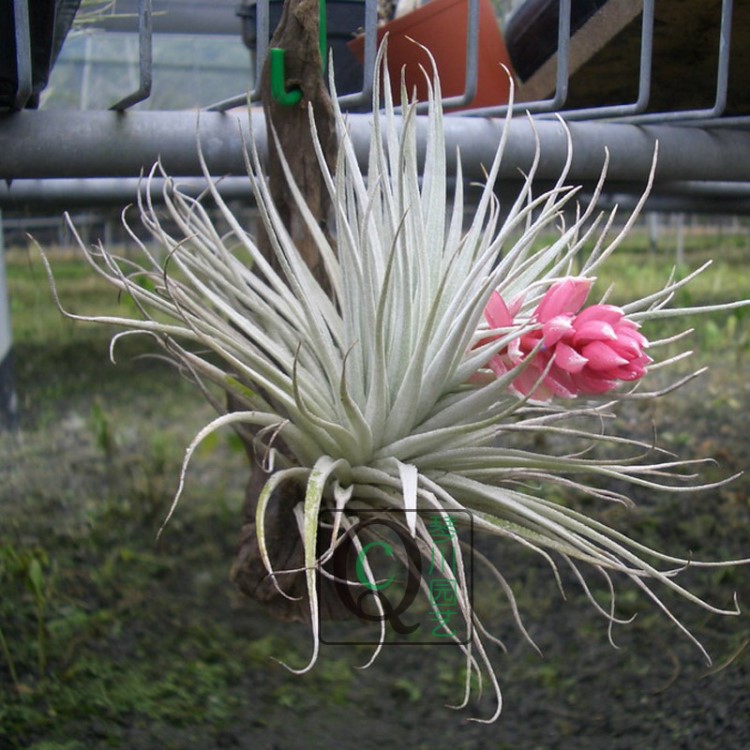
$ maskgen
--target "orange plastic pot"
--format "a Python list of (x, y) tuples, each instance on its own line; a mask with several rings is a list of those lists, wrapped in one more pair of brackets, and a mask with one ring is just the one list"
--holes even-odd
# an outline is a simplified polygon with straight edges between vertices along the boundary
[[(444, 97), (462, 95), (465, 89), (468, 12), (468, 0), (432, 0), (421, 7), (378, 28), (378, 43), (388, 32), (388, 70), (393, 83), (400, 81), (403, 67), (407, 89), (410, 93), (415, 90), (417, 98), (423, 101), (427, 99), (427, 85), (421, 68), (431, 71), (429, 57), (414, 41), (427, 47), (435, 59)], [(477, 92), (467, 108), (476, 108), (508, 103), (509, 94), (509, 78), (501, 63), (511, 69), (510, 60), (490, 0), (480, 0), (478, 68)], [(361, 64), (364, 54), (364, 36), (360, 35), (347, 44)]]

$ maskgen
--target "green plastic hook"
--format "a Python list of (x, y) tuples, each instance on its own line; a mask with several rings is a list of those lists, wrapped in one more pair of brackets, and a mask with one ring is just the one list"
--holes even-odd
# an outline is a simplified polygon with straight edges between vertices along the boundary
[[(269, 55), (271, 90), (273, 99), (284, 106), (294, 106), (302, 100), (302, 92), (298, 87), (287, 91), (286, 84), (285, 57), (285, 50), (281, 48), (271, 48)], [(327, 41), (326, 28), (326, 0), (319, 0), (319, 43), (323, 72), (325, 72), (326, 64)]]
[(270, 63), (271, 91), (273, 99), (280, 104), (287, 106), (292, 106), (297, 104), (301, 101), (302, 93), (298, 87), (287, 91), (286, 84), (285, 59), (285, 50), (281, 48), (271, 48), (270, 53)]

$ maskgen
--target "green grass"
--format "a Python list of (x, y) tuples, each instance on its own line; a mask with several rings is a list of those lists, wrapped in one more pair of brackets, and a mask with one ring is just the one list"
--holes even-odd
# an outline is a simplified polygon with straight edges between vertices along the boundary
[[(407, 667), (391, 680), (413, 648), (391, 658), (391, 666), (380, 679), (353, 673), (350, 667), (368, 656), (331, 651), (305, 679), (288, 674), (273, 658), (302, 666), (308, 655), (308, 637), (304, 626), (276, 624), (237, 594), (227, 579), (239, 533), (243, 488), (249, 472), (236, 440), (224, 434), (201, 450), (188, 477), (188, 496), (159, 544), (154, 536), (170, 504), (185, 445), (213, 414), (191, 387), (161, 362), (140, 358), (152, 349), (148, 340), (131, 337), (122, 342), (117, 365), (108, 363), (108, 329), (65, 320), (53, 305), (42, 266), (34, 255), (14, 250), (7, 258), (22, 429), (18, 436), (1, 435), (0, 494), (0, 747), (67, 750), (97, 747), (216, 747), (229, 731), (282, 731), (290, 716), (309, 715), (323, 707), (340, 718), (366, 704), (419, 707), (430, 701), (439, 709), (445, 738), (462, 722), (441, 706), (460, 695), (461, 666), (449, 649), (436, 649), (430, 676)], [(658, 518), (651, 511), (625, 522), (648, 543), (673, 537), (699, 549), (711, 533), (713, 557), (728, 551), (737, 529), (747, 529), (748, 504), (743, 490), (730, 487), (716, 494), (709, 509), (679, 519), (665, 530), (664, 520), (683, 512), (685, 501), (667, 503)], [(661, 419), (674, 444), (722, 449), (719, 431), (742, 416), (743, 396), (711, 380), (696, 402), (677, 401), (677, 408), (643, 407), (636, 415), (648, 433), (652, 417)], [(713, 239), (691, 237), (686, 258), (691, 269), (713, 253), (716, 267), (686, 292), (692, 305), (750, 296), (744, 246), (730, 236), (719, 247)], [(62, 304), (77, 312), (131, 312), (127, 304), (71, 254), (52, 258)], [(618, 282), (615, 300), (642, 295), (660, 286), (671, 270), (671, 258), (650, 254), (638, 235), (634, 244), (613, 258), (601, 283)], [(700, 320), (691, 345), (698, 351), (696, 363), (745, 361), (748, 345), (748, 313), (741, 311)], [(556, 650), (554, 633), (548, 635), (545, 662), (526, 652), (509, 659), (507, 673), (515, 681), (572, 694), (579, 681), (569, 660), (574, 645)], [(556, 616), (560, 602), (551, 585), (551, 598), (537, 601), (536, 592), (549, 583), (549, 571), (530, 567), (522, 554), (513, 567), (526, 582), (517, 588), (521, 608), (544, 618)], [(744, 636), (706, 619), (698, 628), (722, 640), (724, 655), (734, 651)], [(708, 586), (721, 592), (746, 585), (742, 574), (727, 572)], [(508, 611), (487, 599), (492, 622), (508, 623)], [(646, 610), (642, 627), (657, 627), (658, 616)], [(711, 421), (718, 412), (731, 415), (719, 428)], [(605, 641), (604, 627), (597, 621), (595, 640)], [(509, 685), (505, 696), (513, 712), (514, 686)], [(656, 339), (672, 328), (645, 332)], [(727, 459), (731, 468), (748, 454)]]
[[(685, 264), (676, 267), (673, 251), (648, 251), (647, 236), (636, 231), (623, 247), (614, 253), (602, 269), (591, 296), (594, 300), (612, 286), (611, 304), (621, 304), (648, 295), (663, 287), (672, 272), (677, 280), (684, 278), (709, 260), (713, 265), (676, 294), (675, 305), (686, 307), (721, 304), (750, 297), (746, 266), (750, 240), (747, 235), (716, 236), (704, 233), (686, 234)], [(677, 318), (649, 324), (642, 332), (652, 340), (666, 338), (689, 328), (696, 328), (692, 335), (667, 351), (674, 354), (689, 348), (696, 352), (695, 362), (705, 365), (716, 361), (717, 356), (739, 357), (745, 353), (750, 345), (750, 307), (727, 312), (683, 319)]]
[[(54, 306), (41, 264), (31, 255), (15, 252), (7, 258), (21, 424), (19, 436), (1, 435), (0, 544), (0, 738), (1, 748), (131, 747), (133, 733), (148, 735), (145, 747), (213, 746), (218, 732), (245, 716), (257, 684), (271, 689), (253, 709), (266, 703), (302, 706), (321, 690), (336, 704), (346, 701), (352, 674), (347, 664), (334, 658), (310, 680), (301, 683), (270, 657), (303, 664), (306, 656), (299, 629), (270, 637), (256, 618), (244, 631), (240, 600), (227, 578), (239, 535), (243, 492), (250, 471), (240, 443), (230, 432), (207, 441), (197, 454), (184, 507), (158, 543), (155, 538), (175, 491), (184, 448), (197, 430), (214, 415), (211, 409), (171, 367), (143, 356), (155, 351), (152, 342), (134, 337), (122, 341), (116, 366), (108, 362), (108, 345), (113, 329), (65, 320)], [(77, 258), (66, 252), (53, 260), (60, 298), (67, 309), (82, 313), (131, 314), (133, 310)]]

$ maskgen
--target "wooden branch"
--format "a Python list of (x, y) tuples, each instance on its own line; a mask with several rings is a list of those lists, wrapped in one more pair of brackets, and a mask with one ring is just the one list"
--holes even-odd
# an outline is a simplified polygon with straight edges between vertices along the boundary
[[(284, 49), (288, 89), (299, 88), (303, 97), (298, 105), (284, 106), (272, 98), (268, 59), (263, 67), (261, 90), (268, 131), (269, 154), (267, 168), (272, 198), (300, 254), (320, 284), (330, 293), (328, 280), (317, 245), (296, 204), (282, 169), (278, 145), (287, 160), (294, 179), (319, 225), (325, 233), (331, 204), (313, 145), (309, 115), (311, 107), (319, 140), (330, 170), (335, 166), (337, 147), (333, 107), (323, 79), (318, 30), (318, 0), (287, 0), (270, 46)], [(277, 582), (287, 595), (282, 595), (269, 576), (260, 556), (256, 534), (255, 515), (259, 494), (268, 477), (257, 464), (250, 441), (245, 436), (244, 441), (253, 468), (246, 492), (244, 519), (238, 555), (230, 577), (243, 592), (265, 606), (272, 615), (282, 620), (309, 620), (309, 605), (304, 571), (277, 576)], [(275, 570), (299, 570), (304, 566), (303, 546), (292, 509), (304, 500), (303, 486), (286, 484), (271, 497), (265, 521), (266, 538)], [(322, 580), (320, 590), (320, 611), (322, 619), (340, 619), (350, 617), (329, 580)], [(258, 238), (260, 247), (275, 270), (281, 272), (267, 237), (262, 232)], [(329, 540), (320, 535), (319, 551), (324, 551)]]
[[(268, 171), (271, 195), (301, 255), (320, 283), (327, 288), (328, 282), (317, 247), (299, 212), (283, 173), (274, 133), (288, 161), (294, 179), (319, 225), (325, 230), (330, 212), (330, 201), (315, 153), (310, 129), (309, 110), (311, 106), (318, 136), (330, 170), (335, 167), (337, 148), (333, 107), (323, 78), (318, 31), (318, 0), (286, 0), (280, 21), (269, 46), (284, 49), (288, 89), (297, 88), (303, 93), (299, 105), (284, 106), (274, 100), (271, 91), (268, 58), (262, 70), (261, 95), (268, 131)], [(269, 260), (274, 264), (273, 254), (266, 247)]]

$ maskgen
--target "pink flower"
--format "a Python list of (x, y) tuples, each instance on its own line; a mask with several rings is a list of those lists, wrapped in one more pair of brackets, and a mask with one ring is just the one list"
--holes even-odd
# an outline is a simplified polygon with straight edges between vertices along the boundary
[[(591, 280), (571, 277), (552, 285), (541, 300), (531, 319), (539, 324), (538, 328), (516, 339), (491, 359), (488, 365), (498, 377), (526, 362), (526, 367), (512, 383), (512, 389), (523, 396), (532, 395), (534, 399), (546, 401), (553, 397), (572, 398), (580, 394), (596, 395), (609, 392), (621, 383), (638, 380), (645, 374), (647, 365), (652, 361), (644, 352), (649, 342), (638, 330), (637, 324), (625, 318), (622, 310), (614, 306), (598, 304), (582, 309), (592, 284)], [(516, 324), (514, 319), (522, 302), (517, 299), (508, 307), (499, 293), (494, 292), (486, 308), (484, 317), (492, 328), (509, 328)], [(538, 346), (538, 351), (527, 361)]]

